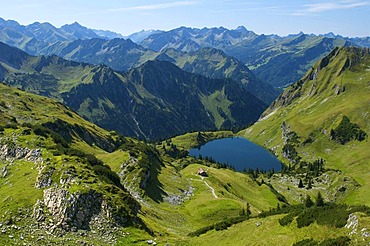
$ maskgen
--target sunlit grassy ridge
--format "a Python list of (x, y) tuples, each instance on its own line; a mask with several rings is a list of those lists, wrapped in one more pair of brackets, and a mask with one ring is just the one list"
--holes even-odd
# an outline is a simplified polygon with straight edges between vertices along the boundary
[[(310, 161), (319, 158), (325, 159), (327, 167), (341, 170), (344, 174), (354, 178), (362, 186), (348, 194), (343, 201), (353, 204), (370, 204), (369, 179), (370, 168), (369, 164), (370, 156), (370, 147), (369, 140), (361, 141), (351, 141), (344, 145), (330, 139), (330, 131), (338, 126), (343, 116), (347, 116), (351, 122), (355, 123), (368, 134), (370, 133), (370, 122), (369, 118), (370, 106), (369, 94), (370, 90), (370, 57), (368, 49), (342, 48), (334, 51), (327, 57), (312, 68), (303, 79), (287, 89), (279, 98), (264, 114), (260, 121), (251, 127), (241, 132), (240, 134), (274, 151), (282, 161), (287, 162), (282, 153), (283, 144), (282, 133), (282, 126), (283, 122), (289, 126), (291, 131), (298, 133), (300, 143), (297, 149), (303, 160)], [(312, 140), (307, 143), (301, 144), (311, 136)]]
[[(1, 155), (0, 166), (2, 174), (0, 181), (0, 223), (20, 226), (23, 231), (15, 232), (7, 230), (7, 234), (3, 233), (0, 238), (0, 243), (4, 245), (13, 244), (18, 244), (20, 235), (24, 237), (27, 242), (35, 242), (37, 238), (32, 238), (32, 233), (26, 229), (36, 225), (36, 221), (31, 217), (36, 200), (44, 200), (44, 191), (52, 186), (57, 188), (64, 189), (71, 194), (84, 194), (93, 191), (99, 193), (105, 201), (113, 207), (113, 214), (117, 213), (121, 216), (126, 217), (130, 226), (135, 218), (134, 208), (135, 202), (125, 189), (114, 181), (114, 176), (108, 167), (93, 156), (106, 154), (118, 147), (125, 140), (113, 132), (109, 132), (83, 119), (77, 114), (62, 104), (51, 99), (31, 94), (0, 83), (0, 135)], [(21, 154), (14, 155), (10, 153), (16, 150), (20, 151), (39, 150), (41, 159), (29, 160)], [(51, 183), (37, 189), (38, 184), (50, 171)], [(71, 178), (73, 182), (65, 183), (61, 180)], [(60, 243), (65, 240), (61, 238), (53, 240)], [(96, 237), (92, 237), (90, 242), (96, 242)], [(8, 234), (15, 236), (14, 241)], [(49, 243), (46, 239), (41, 243)], [(40, 233), (44, 233), (41, 228)]]

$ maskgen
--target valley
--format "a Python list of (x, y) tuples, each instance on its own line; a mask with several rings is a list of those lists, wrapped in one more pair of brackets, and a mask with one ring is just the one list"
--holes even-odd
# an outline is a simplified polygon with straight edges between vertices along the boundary
[[(132, 34), (133, 42), (114, 32), (87, 28), (76, 23), (57, 28), (48, 23), (36, 23), (25, 26), (0, 19), (0, 152), (0, 245), (176, 245), (370, 245), (370, 166), (370, 119), (370, 54), (368, 38), (347, 38), (337, 35), (311, 35), (302, 33), (285, 36), (257, 34), (244, 28), (193, 28), (181, 27), (167, 31), (151, 31)], [(218, 140), (226, 140), (246, 138), (273, 154), (279, 168), (265, 168), (245, 152), (247, 162), (253, 162), (252, 168), (234, 168), (209, 156), (190, 155), (189, 151)], [(227, 157), (227, 145), (215, 150)]]

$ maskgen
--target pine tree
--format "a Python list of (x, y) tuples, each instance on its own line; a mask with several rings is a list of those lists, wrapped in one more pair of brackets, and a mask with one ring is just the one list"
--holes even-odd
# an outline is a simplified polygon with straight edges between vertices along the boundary
[(250, 208), (250, 204), (248, 203), (247, 202), (246, 209), (246, 215), (248, 219), (251, 214)]
[(316, 202), (316, 206), (319, 207), (324, 206), (325, 203), (324, 202), (323, 198), (320, 191), (319, 193), (318, 191)]
[(307, 189), (311, 189), (312, 187), (312, 179), (309, 179), (307, 187)]
[(299, 188), (303, 188), (304, 187), (303, 183), (301, 179), (299, 179), (298, 189)]
[(310, 196), (308, 195), (307, 194), (305, 201), (305, 206), (308, 208), (313, 206), (314, 205), (313, 201), (312, 201)]

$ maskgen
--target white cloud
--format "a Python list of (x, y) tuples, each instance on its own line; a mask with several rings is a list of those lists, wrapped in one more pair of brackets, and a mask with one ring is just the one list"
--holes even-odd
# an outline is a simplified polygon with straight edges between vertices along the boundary
[(130, 7), (126, 7), (113, 9), (108, 9), (111, 11), (115, 11), (119, 12), (123, 11), (140, 10), (151, 10), (164, 9), (177, 7), (193, 5), (197, 3), (198, 2), (192, 1), (176, 1), (178, 2), (173, 2), (160, 4), (142, 5)]
[(336, 10), (351, 9), (365, 6), (369, 6), (370, 4), (368, 1), (364, 1), (346, 0), (341, 0), (343, 1), (335, 2), (325, 2), (313, 4), (310, 4), (304, 5), (304, 9), (294, 12), (293, 15), (306, 15), (312, 13), (318, 13)]

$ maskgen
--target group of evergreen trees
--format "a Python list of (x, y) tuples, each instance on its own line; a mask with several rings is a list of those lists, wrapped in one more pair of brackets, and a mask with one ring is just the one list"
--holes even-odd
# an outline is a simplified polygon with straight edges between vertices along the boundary
[(252, 179), (255, 180), (257, 179), (260, 174), (264, 174), (267, 175), (267, 178), (271, 178), (271, 177), (275, 172), (274, 168), (268, 170), (268, 171), (261, 169), (261, 170), (257, 167), (256, 169), (248, 168), (248, 170), (245, 168), (243, 168), (242, 173), (244, 173), (249, 174)]
[(343, 145), (352, 140), (356, 140), (361, 141), (365, 140), (367, 136), (366, 132), (360, 129), (360, 128), (357, 124), (353, 123), (352, 124), (347, 116), (343, 116), (342, 120), (336, 129), (331, 129), (330, 136), (331, 134), (331, 139), (340, 143), (343, 144)]

